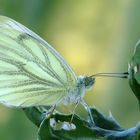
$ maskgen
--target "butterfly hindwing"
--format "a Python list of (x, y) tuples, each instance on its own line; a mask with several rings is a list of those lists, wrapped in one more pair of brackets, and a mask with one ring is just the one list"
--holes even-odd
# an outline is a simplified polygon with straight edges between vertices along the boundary
[(56, 50), (55, 50), (46, 42), (37, 35), (22, 25), (6, 17), (1, 16), (0, 19), (0, 102), (10, 106), (23, 107), (33, 106), (48, 105), (52, 105), (58, 102), (65, 96), (68, 94), (68, 89), (76, 85), (76, 78), (74, 73), (72, 70), (64, 60), (58, 53)]

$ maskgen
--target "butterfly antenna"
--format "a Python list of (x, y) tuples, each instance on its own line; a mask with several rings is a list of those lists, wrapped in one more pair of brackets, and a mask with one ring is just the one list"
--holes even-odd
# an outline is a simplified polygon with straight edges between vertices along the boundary
[(89, 76), (92, 77), (99, 77), (97, 76), (104, 77), (110, 77), (123, 78), (128, 78), (129, 73), (128, 72), (125, 72), (121, 73), (99, 73)]

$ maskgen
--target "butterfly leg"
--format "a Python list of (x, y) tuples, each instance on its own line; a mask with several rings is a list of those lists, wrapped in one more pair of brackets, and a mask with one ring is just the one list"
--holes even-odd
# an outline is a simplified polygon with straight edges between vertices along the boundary
[(72, 112), (72, 116), (70, 122), (71, 123), (72, 123), (74, 116), (75, 111), (78, 106), (80, 102), (78, 101), (75, 106)]
[(56, 104), (54, 105), (50, 108), (48, 112), (46, 112), (46, 117), (50, 117), (53, 113), (56, 108)]
[(92, 115), (91, 111), (89, 107), (85, 101), (81, 98), (80, 101), (81, 104), (83, 105), (89, 116), (90, 121), (92, 124), (92, 125), (96, 126), (95, 125)]
[(50, 118), (56, 108), (56, 104), (52, 106), (49, 110), (45, 112), (45, 116), (42, 121), (39, 127), (40, 129), (41, 127), (46, 120), (46, 119)]

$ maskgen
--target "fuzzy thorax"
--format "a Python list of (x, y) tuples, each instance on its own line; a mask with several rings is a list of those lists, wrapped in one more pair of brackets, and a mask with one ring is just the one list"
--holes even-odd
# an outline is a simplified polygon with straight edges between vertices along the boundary
[(84, 76), (80, 76), (77, 78), (77, 82), (76, 86), (69, 90), (67, 95), (62, 102), (62, 103), (66, 105), (69, 104), (76, 103), (81, 99), (79, 98), (83, 98), (86, 90), (92, 89), (90, 88), (94, 85), (95, 81), (95, 78), (93, 77)]

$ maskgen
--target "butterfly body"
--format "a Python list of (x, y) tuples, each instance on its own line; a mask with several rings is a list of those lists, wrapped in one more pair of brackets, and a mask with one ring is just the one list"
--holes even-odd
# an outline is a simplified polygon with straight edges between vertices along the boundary
[(95, 81), (95, 78), (93, 78), (85, 76), (79, 76), (77, 79), (77, 83), (75, 87), (67, 91), (69, 92), (67, 96), (64, 98), (63, 103), (63, 104), (67, 105), (68, 104), (76, 103), (82, 98), (83, 98), (86, 91), (87, 90), (89, 90), (93, 85)]

